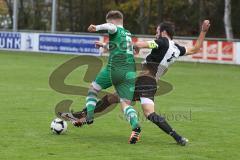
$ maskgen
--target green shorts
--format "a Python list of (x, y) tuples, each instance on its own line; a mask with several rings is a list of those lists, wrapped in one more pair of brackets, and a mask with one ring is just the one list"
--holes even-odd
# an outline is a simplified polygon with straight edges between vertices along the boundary
[(135, 66), (131, 65), (131, 67), (112, 67), (107, 65), (107, 66), (103, 68), (97, 76), (95, 80), (96, 83), (101, 86), (102, 89), (106, 89), (112, 86), (113, 85), (114, 86), (117, 93), (122, 100), (132, 100), (133, 98), (135, 87), (135, 81), (136, 75)]

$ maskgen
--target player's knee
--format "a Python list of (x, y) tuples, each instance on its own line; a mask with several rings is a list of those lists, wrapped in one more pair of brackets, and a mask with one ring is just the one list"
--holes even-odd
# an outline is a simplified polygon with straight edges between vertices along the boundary
[(152, 99), (146, 98), (141, 97), (140, 99), (143, 111), (145, 117), (147, 117), (152, 113), (154, 112), (154, 103)]
[(142, 105), (153, 105), (154, 107), (154, 101), (152, 99), (143, 97), (140, 97), (141, 106)]
[(143, 111), (144, 116), (147, 118), (149, 114), (149, 112)]

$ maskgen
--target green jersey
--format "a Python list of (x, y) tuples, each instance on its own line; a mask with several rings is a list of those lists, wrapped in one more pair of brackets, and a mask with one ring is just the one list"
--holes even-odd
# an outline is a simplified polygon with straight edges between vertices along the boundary
[(109, 34), (109, 48), (110, 56), (118, 54), (129, 54), (133, 55), (133, 48), (132, 44), (131, 33), (127, 30), (121, 27), (117, 27), (117, 31), (113, 34)]
[(133, 46), (132, 44), (131, 33), (127, 30), (122, 27), (117, 27), (117, 31), (115, 33), (111, 34), (109, 32), (109, 54), (110, 52), (109, 58), (108, 65), (112, 67), (119, 66), (119, 67), (123, 67), (127, 65), (129, 63), (134, 63)]
[(101, 71), (97, 76), (95, 82), (103, 89), (109, 88), (112, 84), (115, 88), (120, 98), (130, 100), (132, 100), (135, 88), (135, 83), (136, 71), (134, 58), (133, 51), (133, 47), (131, 37), (131, 33), (127, 30), (122, 27), (119, 27), (112, 24), (106, 23), (108, 24), (99, 25), (96, 30), (108, 30), (109, 34), (109, 51), (110, 53), (107, 66), (102, 69)]

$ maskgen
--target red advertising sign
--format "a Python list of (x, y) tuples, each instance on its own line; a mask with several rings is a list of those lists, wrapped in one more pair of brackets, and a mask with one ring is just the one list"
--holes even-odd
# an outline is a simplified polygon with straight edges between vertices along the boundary
[(226, 61), (232, 61), (233, 59), (233, 42), (222, 42), (222, 56), (221, 60)]
[(208, 41), (207, 44), (207, 59), (210, 60), (217, 60), (218, 58), (219, 51), (218, 50), (218, 41)]

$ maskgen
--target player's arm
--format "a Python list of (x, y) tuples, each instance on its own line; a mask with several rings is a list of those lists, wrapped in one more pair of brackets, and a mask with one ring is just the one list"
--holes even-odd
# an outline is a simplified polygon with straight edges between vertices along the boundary
[(95, 44), (96, 49), (97, 48), (101, 48), (101, 47), (108, 50), (108, 46), (107, 43), (99, 42), (101, 41), (96, 41)]
[(202, 45), (205, 38), (207, 32), (210, 26), (210, 21), (208, 20), (204, 20), (204, 22), (203, 22), (200, 34), (194, 46), (192, 47), (187, 47), (186, 50), (186, 54), (184, 55), (189, 55), (198, 53)]
[(157, 41), (153, 40), (151, 41), (140, 41), (135, 43), (134, 46), (135, 47), (140, 49), (143, 48), (147, 48), (152, 49), (157, 48), (160, 46), (155, 42)]
[(91, 32), (96, 32), (101, 30), (105, 30), (109, 32), (108, 33), (113, 34), (118, 31), (117, 30), (117, 29), (116, 25), (115, 25), (111, 23), (106, 23), (104, 24), (99, 25), (95, 25), (91, 24), (88, 28), (88, 31)]

